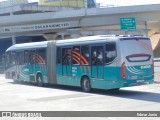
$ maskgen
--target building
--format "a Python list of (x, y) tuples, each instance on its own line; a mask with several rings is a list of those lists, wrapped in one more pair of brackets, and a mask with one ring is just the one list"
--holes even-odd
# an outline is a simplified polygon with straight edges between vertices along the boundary
[(70, 7), (81, 8), (88, 7), (89, 8), (96, 7), (96, 1), (94, 0), (40, 0), (39, 4), (41, 5), (56, 6)]

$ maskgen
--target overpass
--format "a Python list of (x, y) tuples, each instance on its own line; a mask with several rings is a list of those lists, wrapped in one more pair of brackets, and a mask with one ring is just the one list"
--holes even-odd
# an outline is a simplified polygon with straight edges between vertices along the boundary
[[(132, 34), (145, 35), (149, 37), (159, 30), (160, 26), (160, 4), (154, 4), (152, 5), (127, 6), (119, 7), (100, 8), (96, 8), (70, 9), (65, 10), (63, 9), (58, 9), (45, 6), (35, 6), (31, 5), (25, 6), (19, 6), (8, 8), (8, 9), (12, 10), (12, 14), (8, 15), (9, 11), (5, 10), (1, 11), (0, 22), (0, 38), (12, 37), (14, 42), (15, 37), (19, 36), (30, 35), (43, 35), (50, 39), (55, 39), (59, 35), (61, 35), (63, 39), (65, 35), (69, 35), (72, 37), (76, 37), (88, 35), (105, 34)], [(120, 30), (120, 18), (124, 18), (131, 17), (136, 18), (137, 29), (133, 31), (126, 31)], [(25, 14), (21, 14), (24, 12), (25, 10)]]

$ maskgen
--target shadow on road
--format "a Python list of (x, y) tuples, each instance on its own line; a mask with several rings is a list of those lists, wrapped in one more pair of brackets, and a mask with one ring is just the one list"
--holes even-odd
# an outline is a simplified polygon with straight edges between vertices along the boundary
[(141, 91), (127, 90), (122, 89), (118, 91), (109, 91), (111, 90), (106, 91), (102, 90), (98, 90), (94, 91), (93, 95), (94, 94), (104, 95), (111, 96), (118, 97), (130, 99), (139, 100), (151, 102), (156, 102), (160, 103), (160, 93), (156, 93), (150, 92)]
[[(93, 89), (93, 91), (89, 94), (92, 95), (99, 95), (110, 96), (124, 98), (138, 100), (152, 102), (160, 103), (160, 93), (149, 92), (141, 91), (129, 90), (125, 90), (125, 88), (123, 88), (119, 90), (105, 90)], [(61, 90), (74, 91), (79, 93), (83, 93), (80, 87), (76, 87), (61, 85), (44, 85), (46, 86), (41, 88), (44, 89), (57, 89)], [(27, 85), (35, 87), (39, 87), (35, 85), (37, 84), (25, 83), (23, 82), (21, 83), (8, 82), (12, 84)]]

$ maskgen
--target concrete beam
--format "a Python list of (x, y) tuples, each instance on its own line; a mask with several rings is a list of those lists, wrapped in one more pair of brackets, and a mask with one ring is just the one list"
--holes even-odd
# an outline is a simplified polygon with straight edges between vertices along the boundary
[[(14, 32), (16, 36), (21, 35), (42, 33), (53, 32), (62, 32), (63, 30), (72, 29), (78, 28), (85, 31), (89, 31), (116, 30), (120, 30), (120, 25), (119, 27), (120, 22), (120, 18), (125, 17), (134, 17), (136, 18), (137, 26), (137, 31), (142, 30), (159, 29), (160, 27), (160, 4), (156, 4), (158, 5), (153, 5), (133, 6), (126, 7), (106, 8), (98, 8), (74, 10), (63, 11), (57, 12), (39, 13), (20, 15), (16, 15), (1, 17), (0, 24), (0, 35), (4, 37), (5, 36), (12, 36), (13, 31)], [(13, 27), (30, 26), (38, 24), (56, 23), (57, 22), (69, 22), (70, 26), (67, 28), (57, 29), (53, 29), (33, 30), (29, 30), (9, 31), (3, 32), (3, 28), (6, 27)], [(147, 29), (145, 24), (146, 23), (147, 20)]]
[[(84, 10), (86, 9), (74, 10), (70, 10), (58, 12), (39, 13), (32, 14), (18, 15), (1, 17), (0, 25), (11, 25), (24, 24), (31, 23), (29, 24), (37, 23), (41, 23), (46, 21), (47, 20), (48, 22), (51, 21), (55, 22), (60, 20), (64, 21), (65, 20), (82, 19), (83, 18), (82, 26), (86, 24), (84, 23), (88, 23), (88, 20), (93, 20), (93, 22), (97, 22), (97, 18), (102, 19), (99, 21), (103, 21), (103, 25), (105, 21), (105, 25), (119, 24), (119, 18), (124, 17), (136, 17), (137, 22), (144, 21), (151, 21), (160, 20), (160, 15), (159, 17), (160, 9), (160, 4), (156, 4), (158, 5), (151, 5), (135, 6), (125, 7), (107, 8), (95, 8)], [(85, 12), (86, 10), (87, 14), (86, 16)], [(91, 24), (88, 24), (88, 26), (91, 26)]]

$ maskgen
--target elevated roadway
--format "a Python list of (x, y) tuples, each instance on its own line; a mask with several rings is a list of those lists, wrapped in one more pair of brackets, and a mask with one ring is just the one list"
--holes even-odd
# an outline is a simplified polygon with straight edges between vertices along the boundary
[[(84, 9), (72, 10), (72, 9), (64, 11), (51, 11), (47, 12), (47, 10), (43, 12), (39, 13), (22, 14), (16, 15), (15, 14), (6, 16), (0, 16), (0, 38), (4, 37), (29, 35), (34, 34), (34, 35), (39, 34), (50, 34), (54, 35), (52, 37), (56, 36), (58, 34), (77, 35), (81, 35), (90, 34), (88, 35), (97, 34), (138, 34), (150, 36), (156, 31), (159, 31), (160, 25), (160, 4), (152, 4), (154, 5), (150, 5), (128, 6), (122, 7), (100, 8), (96, 8)], [(124, 18), (127, 17), (132, 17), (136, 18), (137, 28), (135, 31), (124, 31), (120, 30), (120, 18)], [(75, 37), (77, 36), (73, 36), (71, 37)]]

